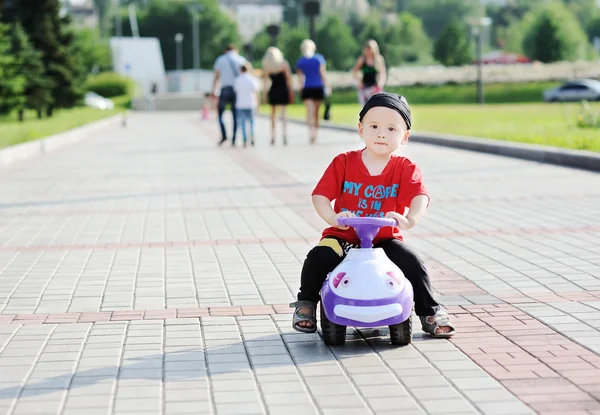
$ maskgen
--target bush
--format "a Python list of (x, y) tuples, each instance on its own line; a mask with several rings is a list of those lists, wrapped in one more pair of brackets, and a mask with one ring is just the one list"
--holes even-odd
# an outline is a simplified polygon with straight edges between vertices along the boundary
[(90, 76), (88, 80), (88, 91), (94, 92), (104, 97), (109, 98), (118, 96), (129, 95), (133, 94), (133, 88), (134, 84), (131, 79), (113, 72), (106, 72)]
[(585, 58), (587, 46), (587, 37), (577, 19), (564, 5), (557, 3), (550, 3), (539, 11), (535, 19), (526, 32), (523, 41), (523, 47), (528, 57), (546, 63), (568, 60), (573, 61)]
[[(405, 95), (410, 104), (464, 104), (477, 103), (476, 84), (469, 84), (453, 85), (449, 84), (443, 85), (399, 86), (385, 87), (385, 91)], [(508, 83), (486, 84), (484, 87), (486, 103), (493, 104), (506, 103), (543, 102), (543, 89), (557, 87), (561, 82), (528, 82), (526, 83)], [(340, 88), (334, 90), (332, 96), (332, 104), (358, 103), (356, 88)]]

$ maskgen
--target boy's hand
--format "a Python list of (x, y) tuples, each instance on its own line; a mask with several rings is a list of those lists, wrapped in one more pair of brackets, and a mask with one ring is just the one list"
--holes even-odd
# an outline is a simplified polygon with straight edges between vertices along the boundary
[(337, 220), (339, 219), (337, 218), (350, 217), (354, 217), (356, 216), (353, 212), (349, 211), (342, 211), (342, 212), (335, 214), (328, 223), (332, 226), (340, 229), (343, 230), (349, 229), (349, 226), (343, 225), (339, 225)]
[(406, 230), (410, 229), (415, 226), (414, 220), (408, 218), (396, 212), (391, 211), (386, 213), (385, 217), (394, 219), (397, 221), (398, 225), (397, 227), (402, 230)]

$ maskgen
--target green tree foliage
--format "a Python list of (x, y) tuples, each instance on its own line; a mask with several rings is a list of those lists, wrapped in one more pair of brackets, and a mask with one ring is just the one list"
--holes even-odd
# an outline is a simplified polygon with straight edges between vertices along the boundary
[(349, 13), (349, 15), (348, 19), (346, 23), (350, 28), (352, 33), (353, 38), (358, 39), (362, 41), (362, 39), (360, 39), (360, 35), (363, 29), (363, 19), (356, 13)]
[(587, 26), (587, 31), (588, 39), (592, 42), (594, 37), (600, 37), (600, 16), (596, 16), (591, 21), (588, 27)]
[(584, 31), (590, 24), (595, 17), (599, 15), (596, 0), (563, 0), (569, 11), (571, 11), (579, 21)]
[(545, 63), (566, 60), (582, 59), (586, 56), (588, 43), (587, 37), (577, 19), (565, 6), (559, 3), (552, 3), (543, 7), (536, 12), (536, 17), (526, 32), (523, 41), (523, 48), (528, 57)]
[[(186, 0), (174, 2), (166, 0), (150, 0), (147, 6), (138, 13), (138, 22), (140, 35), (146, 37), (155, 37), (159, 39), (166, 70), (172, 70), (176, 68), (176, 45), (174, 39), (175, 33), (181, 33), (185, 36), (182, 45), (183, 55), (183, 68), (193, 68), (193, 51), (192, 20), (190, 12), (187, 7), (192, 1)], [(201, 67), (208, 68), (212, 67), (215, 59), (222, 54), (228, 43), (234, 43), (241, 47), (241, 40), (235, 22), (228, 16), (220, 10), (216, 0), (203, 0), (199, 2), (205, 8), (198, 13), (199, 23)], [(123, 36), (131, 36), (131, 30), (129, 25), (123, 25)], [(126, 11), (121, 10), (125, 17)]]
[(423, 20), (423, 26), (427, 34), (433, 39), (437, 39), (446, 26), (447, 27), (452, 18), (463, 21), (469, 16), (475, 15), (479, 2), (468, 1), (464, 0), (407, 0), (405, 6), (407, 11)]
[(112, 68), (112, 60), (111, 51), (108, 40), (100, 38), (98, 31), (90, 29), (79, 29), (74, 32), (77, 47), (81, 50), (84, 63), (84, 68), (86, 73), (107, 71)]
[(24, 102), (17, 108), (19, 111), (19, 119), (23, 121), (24, 114), (23, 110), (26, 107), (37, 111), (38, 117), (41, 117), (43, 109), (48, 107), (52, 102), (52, 97), (51, 92), (53, 84), (50, 78), (45, 75), (45, 71), (42, 59), (42, 54), (39, 50), (34, 49), (21, 25), (17, 23), (13, 26), (12, 35), (12, 53), (18, 61), (18, 72), (24, 76), (25, 80)]
[(322, 55), (326, 58), (329, 68), (333, 70), (349, 70), (356, 59), (356, 55), (359, 51), (359, 47), (352, 35), (351, 29), (338, 16), (330, 16), (319, 27), (317, 33), (317, 48)]
[(301, 14), (303, 13), (302, 4), (302, 0), (280, 0), (280, 3), (283, 7), (283, 23), (291, 27), (297, 27), (300, 22)]
[(254, 67), (261, 67), (261, 62), (267, 48), (271, 46), (271, 36), (267, 33), (266, 29), (257, 33), (254, 37), (250, 43), (251, 50), (250, 51), (250, 57), (246, 56), (246, 58), (251, 60)]
[(296, 28), (289, 28), (282, 31), (278, 41), (278, 45), (284, 56), (288, 61), (293, 72), (295, 72), (295, 67), (297, 60), (301, 57), (300, 45), (303, 40), (309, 37), (308, 31), (304, 28), (298, 27)]
[[(59, 53), (48, 63), (48, 68), (51, 72), (55, 83), (52, 93), (54, 101), (54, 106), (58, 108), (71, 108), (79, 103), (85, 94), (85, 82), (87, 74), (85, 68), (85, 61), (82, 49), (75, 41), (75, 34), (71, 24), (70, 16), (62, 17), (55, 16), (55, 27), (57, 27), (57, 38), (59, 46)], [(53, 105), (47, 108), (47, 115), (52, 116)]]
[(512, 17), (508, 18), (508, 23), (506, 27), (502, 26), (495, 28), (495, 42), (497, 46), (509, 52), (524, 54), (523, 41), (528, 28), (534, 23), (536, 17), (534, 12), (527, 12), (522, 18)]
[(447, 66), (458, 66), (466, 64), (473, 60), (472, 45), (466, 32), (467, 30), (465, 26), (459, 23), (457, 19), (453, 18), (444, 29), (435, 43), (434, 48), (434, 58), (441, 63)]
[(99, 22), (98, 27), (101, 37), (103, 37), (107, 34), (110, 27), (110, 19), (114, 13), (113, 6), (113, 2), (105, 0), (93, 0), (94, 6), (98, 13), (98, 18)]
[(15, 56), (12, 52), (12, 46), (11, 37), (9, 33), (9, 27), (5, 25), (0, 25), (0, 114), (7, 114), (17, 108), (24, 106), (25, 102), (25, 98), (24, 94), (26, 83), (25, 77), (19, 72), (20, 58)]
[(370, 39), (376, 40), (380, 48), (380, 53), (385, 54), (386, 52), (385, 48), (386, 46), (385, 42), (386, 38), (385, 30), (381, 22), (382, 18), (379, 14), (371, 13), (363, 22), (362, 29), (359, 36), (361, 47)]
[(420, 63), (430, 61), (432, 45), (429, 38), (425, 32), (421, 20), (415, 16), (407, 12), (399, 13), (396, 23), (387, 28), (385, 34), (385, 57), (387, 64), (391, 66), (406, 63)]
[(59, 0), (20, 0), (12, 3), (12, 7), (5, 10), (4, 20), (12, 24), (20, 22), (35, 49), (41, 52), (46, 75), (52, 82), (52, 103), (45, 109), (48, 116), (52, 115), (54, 108), (69, 108), (76, 104), (84, 94), (84, 67), (81, 62), (80, 50), (74, 45), (70, 19), (66, 17), (62, 18), (59, 16), (60, 6)]

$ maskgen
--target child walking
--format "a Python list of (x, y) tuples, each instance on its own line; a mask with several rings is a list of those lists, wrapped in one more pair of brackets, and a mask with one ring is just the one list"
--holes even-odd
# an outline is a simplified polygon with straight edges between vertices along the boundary
[[(411, 125), (411, 111), (404, 97), (388, 93), (377, 93), (366, 102), (359, 115), (358, 132), (365, 142), (365, 149), (340, 154), (333, 159), (312, 193), (313, 204), (320, 217), (330, 226), (323, 231), (321, 240), (308, 254), (303, 265), (300, 288), (296, 302), (290, 304), (295, 310), (292, 324), (294, 329), (301, 332), (312, 333), (317, 331), (316, 306), (320, 299), (319, 292), (327, 276), (344, 258), (350, 249), (359, 247), (360, 241), (353, 228), (339, 225), (337, 221), (339, 217), (370, 216), (393, 218), (397, 221), (397, 227), (383, 227), (372, 242), (374, 247), (382, 248), (388, 257), (400, 268), (414, 288), (415, 313), (419, 316), (423, 331), (434, 337), (449, 337), (456, 334), (447, 314), (434, 299), (428, 272), (424, 264), (417, 254), (405, 245), (400, 231), (412, 229), (424, 214), (429, 204), (429, 198), (420, 169), (407, 158), (393, 153), (408, 142)], [(335, 200), (334, 208), (330, 205)]]
[(258, 94), (259, 86), (258, 81), (250, 72), (251, 67), (249, 63), (246, 63), (241, 66), (240, 74), (234, 81), (234, 88), (236, 95), (236, 114), (242, 130), (243, 138), (243, 146), (247, 147), (247, 140), (246, 123), (248, 120), (250, 127), (250, 143), (254, 147), (254, 119), (253, 114), (258, 105)]

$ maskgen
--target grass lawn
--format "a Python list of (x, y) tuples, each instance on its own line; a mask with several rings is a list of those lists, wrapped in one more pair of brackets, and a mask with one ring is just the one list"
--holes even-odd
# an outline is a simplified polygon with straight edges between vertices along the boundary
[(126, 108), (129, 99), (126, 97), (118, 97), (114, 99), (115, 107), (113, 110), (102, 110), (85, 107), (79, 107), (71, 109), (56, 110), (54, 115), (50, 118), (37, 119), (35, 111), (27, 111), (25, 114), (25, 122), (19, 122), (16, 114), (12, 114), (0, 117), (0, 148), (2, 148), (21, 143), (46, 137), (55, 134), (95, 121), (120, 113)]
[[(412, 105), (413, 127), (416, 132), (435, 132), (538, 144), (600, 152), (600, 129), (577, 128), (576, 123), (579, 107), (578, 103), (560, 104), (528, 103), (530, 104), (487, 104), (483, 106), (468, 104), (444, 105)], [(331, 122), (349, 125), (356, 125), (360, 108), (358, 104), (333, 104), (331, 110)], [(304, 106), (297, 104), (287, 108), (291, 117), (305, 119)], [(590, 103), (592, 109), (600, 113), (600, 103)], [(261, 112), (269, 114), (268, 107), (262, 107)]]

